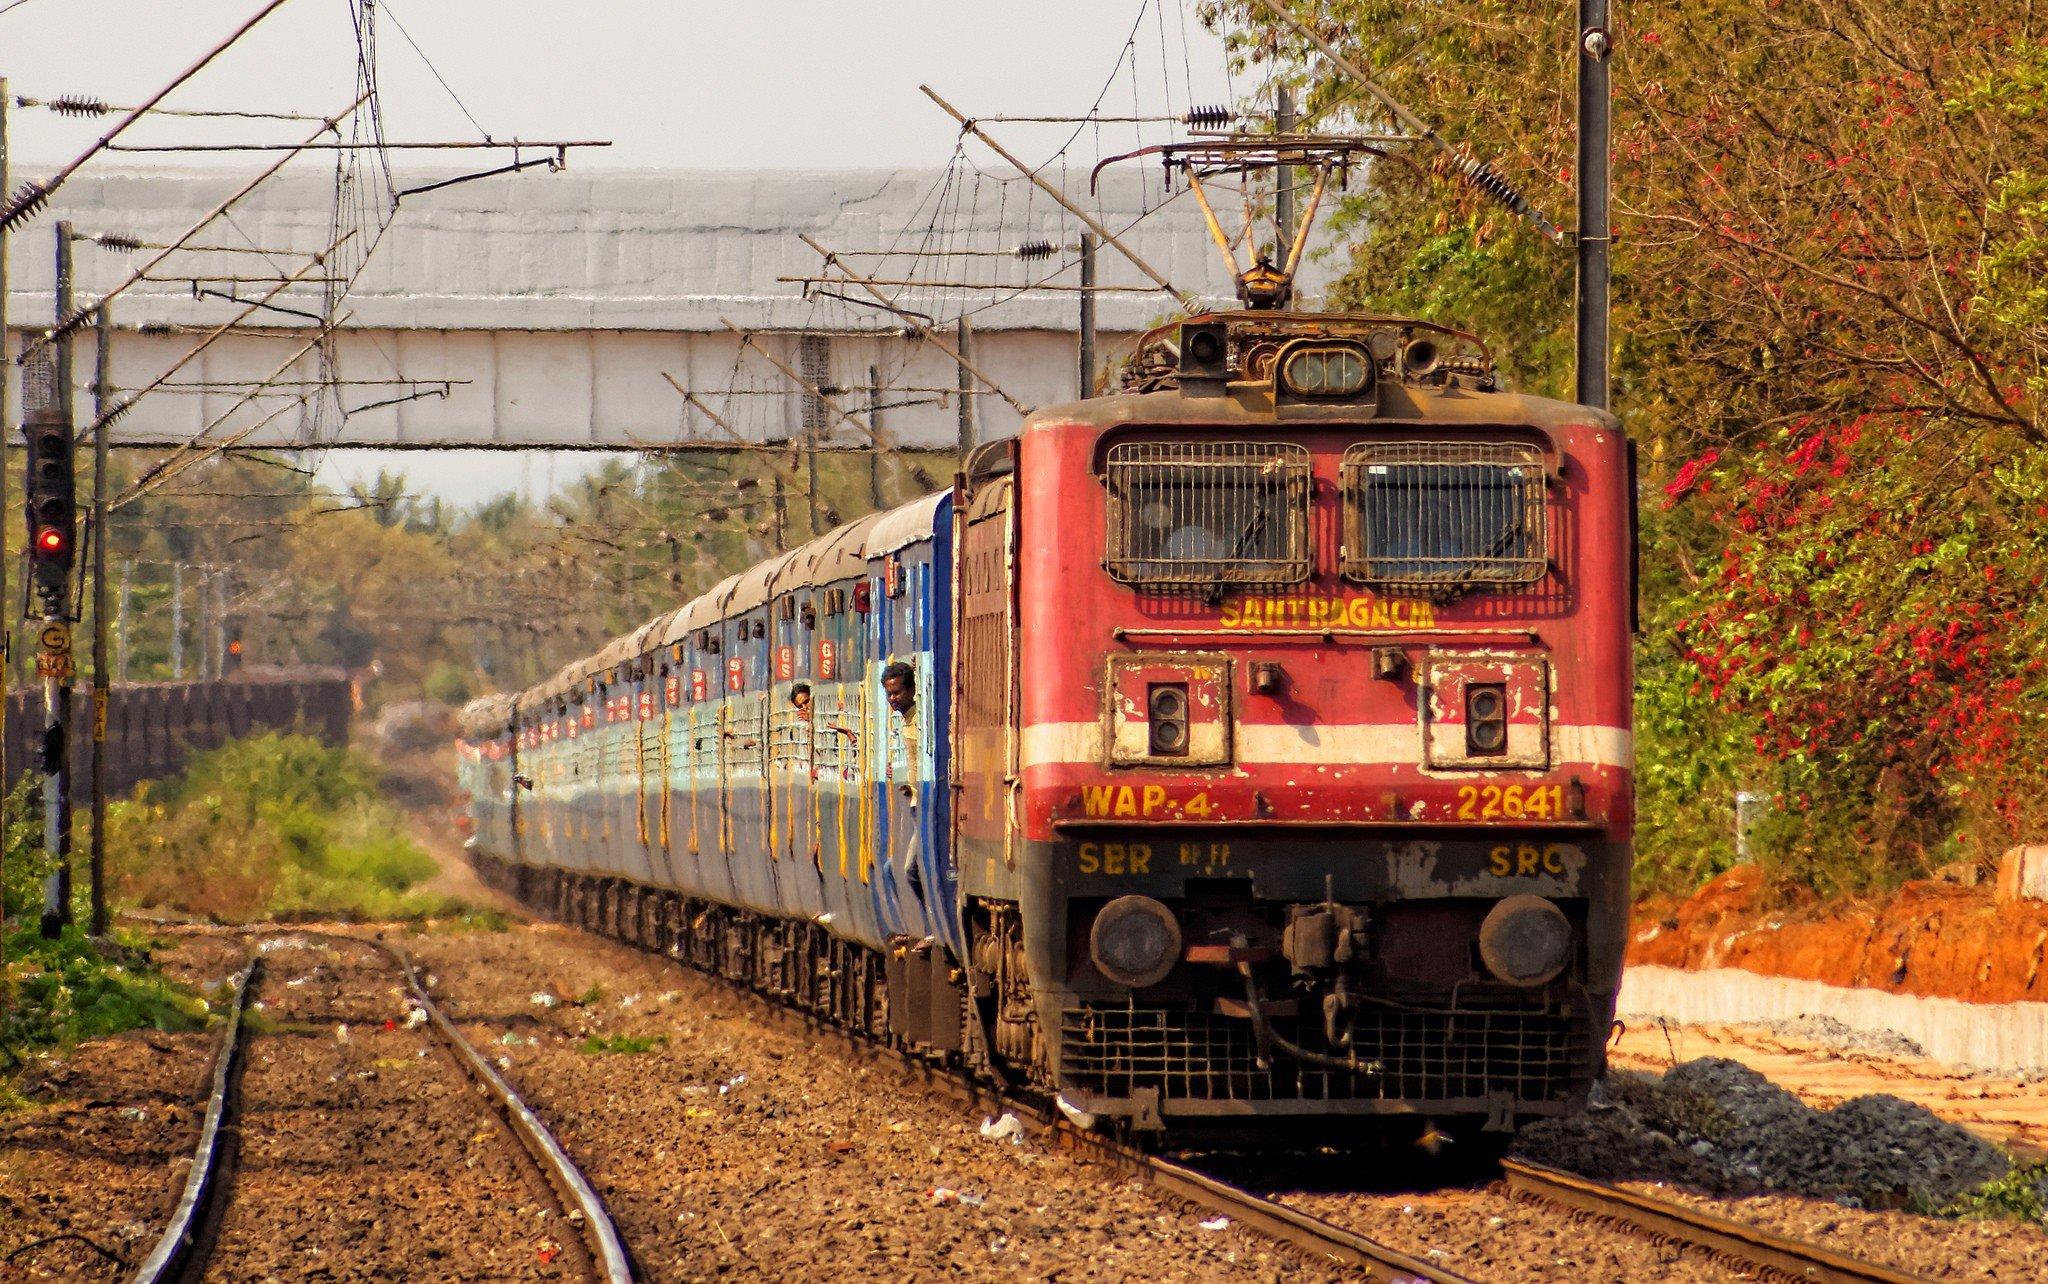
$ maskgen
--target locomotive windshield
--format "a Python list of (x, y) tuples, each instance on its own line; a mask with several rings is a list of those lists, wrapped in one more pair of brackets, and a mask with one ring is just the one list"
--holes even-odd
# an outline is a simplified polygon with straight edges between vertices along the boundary
[(1303, 581), (1309, 573), (1308, 511), (1310, 459), (1306, 446), (1290, 443), (1208, 442), (1141, 442), (1112, 445), (1107, 458), (1108, 526), (1107, 570), (1122, 583), (1149, 586), (1212, 587), (1225, 584), (1288, 584)]
[(1543, 462), (1535, 447), (1503, 443), (1400, 443), (1363, 443), (1347, 450), (1343, 464), (1346, 536), (1343, 572), (1349, 579), (1382, 587), (1453, 593), (1462, 587), (1530, 584), (1542, 578), (1547, 566)]

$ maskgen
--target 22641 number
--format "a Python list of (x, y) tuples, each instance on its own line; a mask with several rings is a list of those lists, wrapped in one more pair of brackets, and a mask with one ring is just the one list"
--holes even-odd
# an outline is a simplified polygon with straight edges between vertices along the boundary
[(1458, 792), (1457, 819), (1483, 821), (1499, 819), (1549, 819), (1563, 817), (1563, 787), (1558, 785), (1524, 787), (1520, 785), (1487, 785), (1460, 785)]

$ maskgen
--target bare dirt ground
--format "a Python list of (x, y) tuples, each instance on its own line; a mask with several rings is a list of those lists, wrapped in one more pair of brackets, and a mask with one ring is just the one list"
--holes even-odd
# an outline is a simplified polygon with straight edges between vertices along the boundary
[[(100, 1280), (121, 1278), (147, 1254), (177, 1198), (196, 1142), (217, 1043), (215, 1030), (184, 1032), (134, 1031), (38, 1061), (23, 1073), (16, 1086), (32, 1105), (17, 1114), (0, 1117), (0, 1279)], [(246, 954), (233, 941), (198, 941), (171, 954), (164, 969), (174, 979), (197, 987), (224, 981), (242, 968)]]
[(265, 973), (256, 990), (264, 1026), (247, 1051), (233, 1189), (208, 1266), (208, 1279), (572, 1279), (586, 1276), (576, 1235), (504, 1126), (483, 1109), (469, 1081), (432, 1035), (411, 1019), (397, 969), (367, 946), (280, 933), (265, 938)]
[(1768, 886), (1761, 870), (1738, 865), (1682, 900), (1662, 899), (1637, 906), (1628, 962), (1693, 969), (1723, 967), (1891, 992), (1990, 1003), (2048, 999), (2048, 902), (1996, 903), (1991, 888), (1936, 880), (1911, 881), (1880, 899), (1827, 902)]
[[(491, 1055), (587, 1171), (649, 1278), (1321, 1279), (1324, 1275), (1236, 1225), (1218, 1225), (1046, 1144), (984, 1138), (979, 1115), (898, 1075), (762, 1019), (762, 1001), (652, 956), (544, 923), (496, 931), (393, 928), (472, 1041)], [(239, 1196), (253, 1211), (224, 1228), (216, 1278), (373, 1277), (402, 1261), (414, 1277), (579, 1276), (544, 1193), (527, 1188), (516, 1155), (489, 1138), (485, 1120), (424, 1057), (423, 1032), (405, 1030), (396, 979), (345, 953), (285, 947), (259, 1000), (268, 1026), (245, 1082), (251, 1108)], [(37, 1107), (0, 1125), (0, 1254), (48, 1234), (79, 1233), (131, 1263), (156, 1235), (181, 1183), (213, 1044), (213, 1034), (133, 1035), (89, 1045), (40, 1068)], [(1731, 1278), (1718, 1262), (1511, 1199), (1484, 1178), (1422, 1189), (1379, 1170), (1356, 1192), (1281, 1180), (1269, 1183), (1282, 1198), (1373, 1238), (1481, 1279), (1618, 1279), (1684, 1282)], [(1735, 1187), (1682, 1144), (1633, 1124), (1623, 1138), (1608, 1110), (1585, 1132), (1537, 1155), (1944, 1280), (2036, 1278), (2048, 1236), (2014, 1220), (1959, 1221), (1809, 1194)], [(1651, 1027), (1629, 1031), (1614, 1051), (1615, 1066), (1655, 1072), (1708, 1056), (1748, 1063), (1814, 1107), (1884, 1092), (2008, 1139), (2048, 1138), (2048, 1091), (1762, 1032)], [(75, 1240), (35, 1248), (0, 1278), (115, 1279), (119, 1265)], [(167, 957), (181, 976), (214, 981), (236, 970), (243, 948), (229, 937), (189, 936)]]
[(982, 1118), (895, 1075), (762, 1021), (759, 1002), (671, 963), (549, 925), (496, 933), (421, 937), (408, 947), (434, 978), (436, 995), (478, 1046), (487, 1048), (595, 1184), (649, 1279), (877, 1279), (1325, 1279), (1234, 1224), (1204, 1229), (1204, 1216), (1165, 1202), (1061, 1151), (981, 1135)]

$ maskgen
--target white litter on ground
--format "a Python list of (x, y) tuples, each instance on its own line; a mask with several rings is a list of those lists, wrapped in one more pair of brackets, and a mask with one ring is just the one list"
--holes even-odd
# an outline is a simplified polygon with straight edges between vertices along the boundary
[(980, 1135), (986, 1139), (998, 1141), (1008, 1138), (1015, 1145), (1022, 1145), (1025, 1138), (1025, 1130), (1022, 1124), (1013, 1113), (1005, 1112), (999, 1118), (985, 1119), (980, 1128)]

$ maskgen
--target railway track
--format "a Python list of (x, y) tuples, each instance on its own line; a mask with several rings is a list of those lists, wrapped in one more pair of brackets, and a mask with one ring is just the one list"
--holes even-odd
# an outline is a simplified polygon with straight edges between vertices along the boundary
[[(564, 1220), (578, 1229), (591, 1276), (608, 1284), (627, 1284), (635, 1278), (628, 1251), (596, 1192), (546, 1127), (480, 1053), (457, 1030), (420, 981), (412, 962), (395, 945), (354, 934), (291, 929), (289, 936), (370, 950), (398, 971), (412, 1003), (425, 1015), (424, 1026), (468, 1081), (484, 1107), (504, 1123), (556, 1201)], [(248, 1012), (251, 996), (264, 977), (264, 959), (258, 950), (238, 980), (216, 1058), (200, 1136), (185, 1187), (168, 1226), (131, 1280), (138, 1284), (197, 1279), (206, 1272), (234, 1198), (242, 1115), (241, 1087), (250, 1037)]]
[[(998, 1090), (907, 1052), (869, 1040), (779, 1003), (738, 981), (701, 969), (690, 969), (757, 1004), (771, 1019), (800, 1031), (809, 1041), (829, 1041), (854, 1056), (891, 1067), (906, 1079), (988, 1111), (1008, 1111), (1028, 1120), (1054, 1143), (1147, 1183), (1163, 1194), (1204, 1212), (1226, 1216), (1312, 1260), (1373, 1280), (1473, 1284), (1471, 1277), (1382, 1243), (1328, 1220), (1106, 1135), (1078, 1129), (1037, 1100)], [(1689, 1248), (1745, 1277), (1836, 1284), (1924, 1284), (1926, 1278), (1695, 1209), (1540, 1165), (1505, 1159), (1500, 1166), (1508, 1193), (1614, 1226), (1631, 1236)]]
[(1770, 1277), (1833, 1284), (1924, 1284), (1925, 1278), (1709, 1213), (1676, 1202), (1656, 1198), (1541, 1165), (1505, 1159), (1501, 1168), (1510, 1194), (1624, 1226), (1635, 1232), (1693, 1247), (1744, 1270)]

